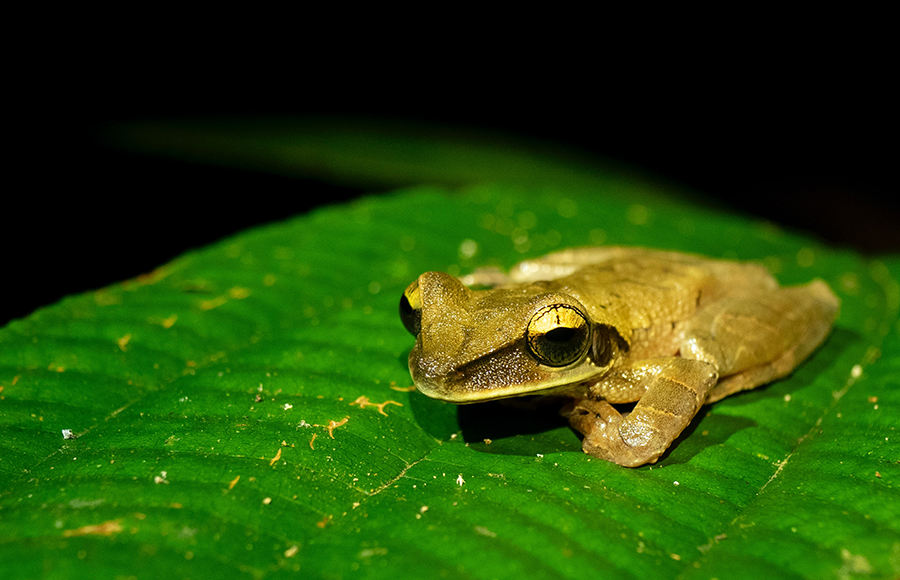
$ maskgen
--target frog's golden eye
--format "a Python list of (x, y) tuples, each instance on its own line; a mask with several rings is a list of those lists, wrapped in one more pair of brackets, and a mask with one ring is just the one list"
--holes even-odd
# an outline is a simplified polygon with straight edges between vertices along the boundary
[(526, 330), (526, 341), (529, 350), (538, 361), (545, 365), (555, 367), (566, 366), (579, 360), (586, 352), (590, 344), (590, 326), (584, 314), (574, 307), (566, 304), (557, 304), (543, 307), (531, 319)]
[(399, 311), (401, 319), (406, 329), (415, 336), (418, 336), (421, 328), (421, 311), (422, 307), (421, 298), (421, 294), (418, 284), (418, 280), (416, 280), (406, 289), (401, 297), (399, 307)]

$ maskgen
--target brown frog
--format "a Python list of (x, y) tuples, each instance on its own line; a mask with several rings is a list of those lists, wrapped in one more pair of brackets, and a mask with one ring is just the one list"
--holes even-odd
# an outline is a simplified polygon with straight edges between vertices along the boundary
[[(803, 286), (781, 287), (764, 267), (667, 251), (618, 247), (567, 249), (516, 265), (508, 275), (482, 270), (465, 280), (470, 284), (494, 286), (485, 290), (473, 290), (445, 272), (426, 272), (410, 285), (401, 297), (400, 312), (404, 325), (417, 339), (409, 358), (409, 368), (418, 390), (431, 397), (456, 403), (470, 403), (535, 394), (553, 394), (572, 398), (562, 411), (575, 429), (584, 434), (583, 448), (586, 453), (628, 467), (655, 462), (693, 418), (702, 405), (785, 376), (813, 352), (829, 334), (840, 303), (826, 283), (817, 279)], [(638, 401), (631, 412), (623, 415), (611, 405)]]

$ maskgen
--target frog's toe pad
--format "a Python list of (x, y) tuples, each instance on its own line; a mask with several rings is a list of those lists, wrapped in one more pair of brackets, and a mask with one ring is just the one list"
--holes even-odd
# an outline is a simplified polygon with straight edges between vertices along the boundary
[(632, 467), (655, 462), (664, 450), (651, 449), (647, 446), (633, 446), (626, 443), (621, 432), (623, 417), (609, 402), (583, 399), (574, 401), (563, 408), (560, 413), (567, 418), (573, 428), (584, 434), (583, 451), (592, 456), (628, 467)]

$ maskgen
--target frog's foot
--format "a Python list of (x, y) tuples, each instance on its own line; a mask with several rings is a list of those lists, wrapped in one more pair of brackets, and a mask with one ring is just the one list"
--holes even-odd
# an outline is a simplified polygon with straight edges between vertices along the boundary
[(627, 467), (634, 467), (649, 463), (655, 463), (665, 450), (668, 445), (659, 445), (657, 437), (647, 436), (651, 426), (642, 425), (640, 429), (624, 421), (624, 417), (610, 404), (605, 400), (578, 399), (563, 408), (560, 413), (569, 420), (573, 428), (584, 434), (583, 451), (589, 455)]

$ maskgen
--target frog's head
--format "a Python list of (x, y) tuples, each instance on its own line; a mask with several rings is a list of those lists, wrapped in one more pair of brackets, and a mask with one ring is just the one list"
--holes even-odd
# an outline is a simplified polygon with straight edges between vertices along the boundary
[(603, 374), (613, 365), (621, 350), (628, 347), (611, 325), (591, 319), (587, 309), (574, 297), (552, 289), (551, 284), (536, 284), (525, 287), (476, 291), (467, 288), (447, 273), (429, 272), (422, 275), (405, 290), (400, 302), (400, 314), (405, 326), (417, 339), (409, 357), (409, 368), (418, 390), (431, 397), (457, 403), (468, 403), (569, 389), (589, 379)]

